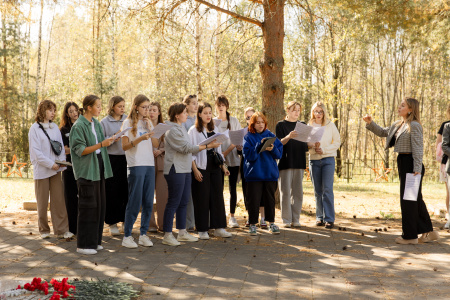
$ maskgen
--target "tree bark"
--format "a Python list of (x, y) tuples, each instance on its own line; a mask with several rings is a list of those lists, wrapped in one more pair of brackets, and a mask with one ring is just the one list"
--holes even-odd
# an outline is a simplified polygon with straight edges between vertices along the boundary
[(195, 28), (195, 67), (197, 86), (197, 97), (199, 101), (202, 101), (203, 95), (202, 87), (201, 68), (201, 30), (200, 21), (201, 23), (199, 8), (200, 10), (200, 4), (198, 4), (195, 11), (195, 23), (196, 21)]
[(42, 21), (44, 5), (44, 0), (41, 0), (41, 11), (39, 25), (38, 44), (38, 54), (37, 65), (36, 84), (36, 92), (35, 90), (36, 95), (35, 108), (34, 110), (36, 111), (39, 100), (39, 91), (40, 75), (42, 50), (41, 51), (42, 37)]

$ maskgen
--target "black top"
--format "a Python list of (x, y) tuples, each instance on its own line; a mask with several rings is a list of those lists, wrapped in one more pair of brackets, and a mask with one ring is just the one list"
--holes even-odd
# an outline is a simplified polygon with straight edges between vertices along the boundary
[[(306, 152), (308, 151), (308, 147), (306, 143), (291, 139), (283, 147), (283, 151), (282, 156), (278, 164), (279, 170), (292, 169), (306, 169)], [(294, 130), (297, 122), (291, 122), (284, 120), (277, 122), (276, 129), (276, 135), (280, 140), (288, 135), (290, 132)], [(304, 122), (301, 123), (305, 124)]]
[(441, 135), (443, 134), (444, 126), (448, 123), (450, 122), (450, 121), (446, 121), (442, 123), (440, 129), (439, 128), (438, 134), (442, 134)]
[[(67, 127), (63, 127), (60, 129), (61, 133), (64, 147), (65, 146), (66, 146), (70, 147), (69, 142), (69, 137), (70, 129), (72, 128)], [(70, 154), (66, 154), (66, 160), (67, 162), (71, 162), (71, 156)], [(64, 150), (65, 152), (65, 149)]]
[[(213, 131), (209, 132), (207, 132), (207, 138), (209, 138), (215, 134), (215, 132)], [(216, 150), (212, 149), (208, 149), (207, 152), (208, 155), (213, 155), (213, 152)]]

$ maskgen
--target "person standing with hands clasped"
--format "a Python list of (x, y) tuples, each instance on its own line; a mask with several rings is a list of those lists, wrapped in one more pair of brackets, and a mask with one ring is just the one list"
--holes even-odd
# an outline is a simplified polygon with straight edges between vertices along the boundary
[(114, 136), (105, 140), (102, 128), (99, 121), (93, 117), (98, 117), (101, 112), (101, 99), (94, 95), (88, 95), (83, 100), (82, 107), (80, 110), (81, 115), (72, 127), (69, 138), (70, 150), (75, 178), (77, 182), (79, 199), (78, 210), (77, 252), (86, 255), (96, 254), (98, 250), (102, 250), (102, 238), (106, 207), (106, 202), (105, 179), (112, 177), (112, 171), (106, 147), (110, 146), (114, 141)]
[[(383, 128), (375, 123), (369, 114), (362, 118), (367, 123), (365, 127), (376, 135), (382, 137), (386, 137), (386, 150), (394, 145), (394, 152), (398, 152), (397, 163), (400, 180), (400, 199), (402, 218), (402, 228), (403, 232), (402, 236), (395, 239), (395, 242), (399, 244), (416, 244), (419, 242), (430, 242), (439, 238), (439, 233), (433, 230), (432, 223), (422, 196), (422, 181), (425, 169), (422, 163), (423, 157), (423, 130), (420, 121), (419, 102), (415, 99), (411, 98), (407, 98), (400, 103), (398, 110), (398, 114), (401, 120), (394, 122), (390, 127)], [(404, 199), (404, 195), (406, 178), (406, 173), (412, 173), (416, 176), (422, 176), (420, 180), (420, 185), (417, 197), (417, 201), (413, 201)], [(418, 234), (422, 235), (418, 240)]]

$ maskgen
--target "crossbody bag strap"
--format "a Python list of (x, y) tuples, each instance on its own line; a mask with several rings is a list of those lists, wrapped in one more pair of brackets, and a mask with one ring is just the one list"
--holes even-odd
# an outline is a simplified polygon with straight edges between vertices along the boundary
[(38, 122), (39, 127), (43, 130), (44, 134), (46, 135), (50, 142), (52, 141), (49, 136), (48, 134), (42, 125)]

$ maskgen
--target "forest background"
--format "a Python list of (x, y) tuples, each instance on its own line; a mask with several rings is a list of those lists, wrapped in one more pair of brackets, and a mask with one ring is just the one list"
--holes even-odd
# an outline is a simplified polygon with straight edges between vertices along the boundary
[[(421, 102), (421, 117), (424, 133), (424, 163), (436, 180), (435, 144), (437, 130), (446, 117), (450, 86), (449, 53), (450, 1), (436, 0), (329, 0), (189, 0), (144, 1), (140, 0), (73, 0), (57, 1), (31, 0), (19, 1), (5, 0), (0, 5), (1, 22), (0, 61), (1, 76), (0, 139), (2, 162), (11, 158), (13, 153), (28, 153), (28, 130), (33, 122), (37, 104), (44, 99), (52, 99), (58, 106), (57, 123), (65, 101), (80, 102), (86, 94), (95, 94), (101, 97), (104, 107), (102, 117), (106, 114), (107, 102), (112, 95), (120, 95), (126, 99), (128, 111), (132, 99), (140, 92), (162, 104), (164, 110), (187, 94), (197, 94), (201, 100), (213, 103), (217, 94), (226, 94), (231, 103), (230, 112), (244, 123), (243, 112), (245, 107), (252, 106), (269, 114), (271, 125), (283, 118), (282, 105), (293, 100), (303, 103), (302, 120), (309, 120), (311, 105), (317, 101), (326, 102), (329, 113), (341, 133), (342, 144), (338, 154), (337, 176), (346, 176), (345, 167), (352, 163), (370, 170), (383, 162), (385, 167), (394, 167), (392, 151), (384, 151), (384, 141), (365, 130), (362, 116), (369, 112), (378, 124), (387, 126), (397, 119), (397, 106), (404, 97), (414, 97)], [(267, 83), (264, 79), (267, 49), (267, 24), (277, 18), (282, 35), (281, 86), (278, 87), (274, 110), (270, 109), (271, 99), (265, 94)], [(278, 12), (266, 10), (272, 3), (278, 7)]]

